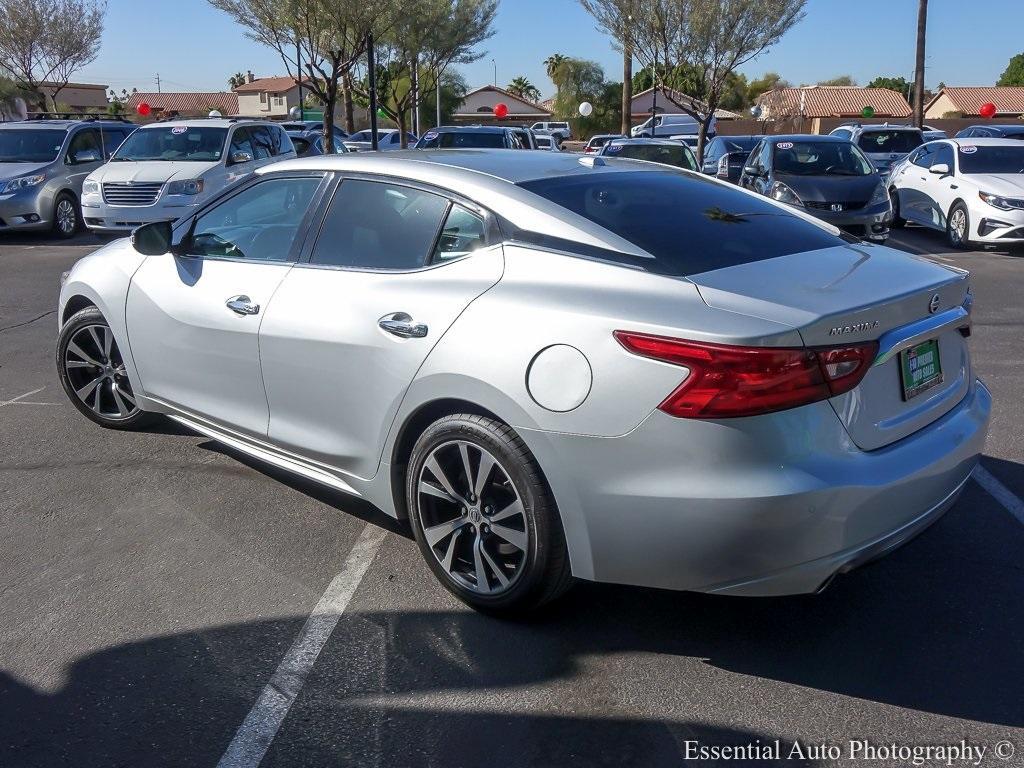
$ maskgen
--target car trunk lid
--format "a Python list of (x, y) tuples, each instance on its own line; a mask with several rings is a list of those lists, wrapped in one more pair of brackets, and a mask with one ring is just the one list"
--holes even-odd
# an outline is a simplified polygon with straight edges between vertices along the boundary
[[(880, 347), (876, 360), (858, 387), (829, 400), (855, 443), (864, 450), (874, 450), (914, 433), (948, 412), (966, 394), (971, 379), (966, 339), (959, 329), (969, 327), (968, 273), (881, 246), (851, 244), (739, 265), (690, 276), (707, 305), (785, 324), (797, 329), (807, 347), (836, 346), (879, 340)], [(900, 356), (906, 350), (933, 352), (934, 348), (917, 346), (932, 340), (936, 341), (942, 380), (906, 398)]]

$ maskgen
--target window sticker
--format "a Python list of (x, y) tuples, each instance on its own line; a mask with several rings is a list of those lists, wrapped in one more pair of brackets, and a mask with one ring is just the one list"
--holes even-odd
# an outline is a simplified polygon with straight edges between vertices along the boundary
[(966, 154), (974, 154), (977, 150), (977, 146), (973, 145), (962, 145), (958, 148), (960, 152)]
[(615, 154), (620, 153), (622, 149), (622, 145), (611, 145), (607, 147), (606, 152), (608, 154)]
[(776, 143), (776, 147), (783, 150), (792, 149), (794, 145), (792, 142), (785, 141), (787, 142), (780, 142)]
[(437, 137), (438, 133), (435, 131), (428, 131), (423, 137), (424, 140), (428, 141), (432, 140)]
[(188, 128), (187, 126), (176, 126), (171, 128), (171, 133), (175, 135), (183, 134), (187, 132)]

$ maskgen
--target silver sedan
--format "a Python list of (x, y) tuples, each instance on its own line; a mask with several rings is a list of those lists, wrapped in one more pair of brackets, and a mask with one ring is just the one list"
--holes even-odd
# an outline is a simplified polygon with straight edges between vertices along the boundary
[(738, 595), (814, 593), (836, 576), (907, 541), (952, 506), (983, 450), (991, 397), (972, 372), (969, 353), (971, 295), (967, 273), (860, 241), (793, 209), (706, 176), (643, 162), (541, 152), (420, 150), (371, 157), (359, 154), (285, 161), (265, 168), (182, 221), (150, 224), (78, 262), (62, 284), (57, 364), (66, 395), (84, 415), (107, 428), (136, 428), (161, 414), (265, 462), (366, 500), (411, 525), (424, 558), (442, 584), (471, 606), (493, 612), (529, 609), (561, 594), (574, 578)]

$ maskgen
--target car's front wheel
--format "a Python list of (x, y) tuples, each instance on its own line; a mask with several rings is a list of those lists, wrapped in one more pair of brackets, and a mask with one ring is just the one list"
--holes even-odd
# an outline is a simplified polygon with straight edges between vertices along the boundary
[(116, 429), (133, 429), (144, 425), (154, 418), (153, 414), (140, 410), (128, 377), (123, 357), (109, 325), (98, 308), (88, 307), (76, 313), (65, 323), (58, 338), (56, 362), (61, 383), (72, 404), (89, 419), (105, 427)]
[(62, 192), (57, 197), (54, 206), (53, 231), (55, 235), (63, 239), (68, 239), (74, 236), (78, 230), (80, 225), (78, 207), (75, 199), (69, 192)]
[(431, 570), (447, 589), (471, 607), (493, 613), (511, 613), (532, 609), (561, 595), (572, 582), (562, 525), (552, 496), (529, 449), (510, 427), (491, 418), (468, 414), (455, 414), (436, 421), (421, 434), (412, 451), (406, 481), (407, 506), (416, 540)]
[(900, 209), (899, 196), (897, 191), (894, 187), (889, 193), (893, 216), (890, 224), (890, 228), (901, 228), (905, 226), (906, 221), (900, 214)]
[(951, 209), (947, 222), (947, 238), (951, 247), (958, 249), (968, 249), (970, 245), (970, 220), (966, 206), (961, 202), (957, 202)]

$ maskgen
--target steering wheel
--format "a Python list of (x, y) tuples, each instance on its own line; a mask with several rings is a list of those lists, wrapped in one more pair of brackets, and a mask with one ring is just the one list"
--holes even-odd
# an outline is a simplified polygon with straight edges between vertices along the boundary
[(239, 248), (233, 243), (224, 239), (217, 234), (212, 232), (207, 232), (193, 237), (193, 243), (202, 244), (205, 252), (206, 248), (204, 240), (209, 242), (224, 253), (220, 254), (229, 257), (241, 258), (243, 255)]

